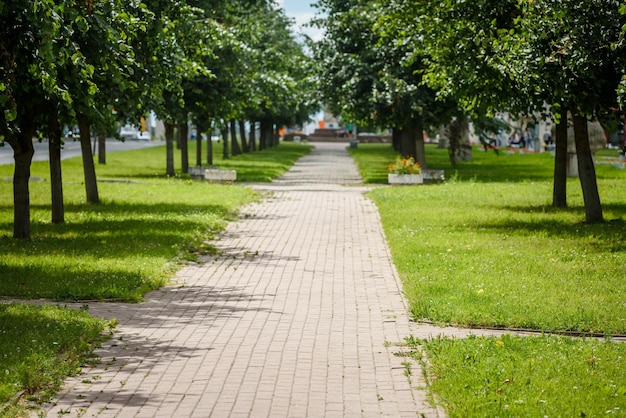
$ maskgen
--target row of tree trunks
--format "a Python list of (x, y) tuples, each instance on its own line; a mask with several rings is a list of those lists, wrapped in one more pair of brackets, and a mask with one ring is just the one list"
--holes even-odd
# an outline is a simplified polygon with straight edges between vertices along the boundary
[[(255, 122), (250, 122), (251, 130), (249, 139), (246, 138), (245, 127), (245, 121), (240, 121), (230, 120), (227, 125), (220, 127), (220, 135), (224, 143), (223, 158), (227, 159), (231, 155), (238, 155), (252, 151), (256, 151), (256, 141)], [(208, 130), (207, 127), (211, 124), (196, 123), (198, 135), (196, 143), (196, 167), (202, 167), (202, 134)], [(213, 165), (213, 145), (209, 134), (209, 138), (207, 141), (206, 162), (209, 166)], [(186, 158), (183, 154), (183, 165)], [(238, 141), (239, 137), (241, 141), (241, 146)], [(179, 143), (181, 142), (179, 136)], [(183, 173), (185, 171), (183, 166)]]
[(260, 122), (260, 131), (259, 146), (259, 150), (262, 150), (276, 146), (278, 143), (277, 136), (274, 131), (274, 122), (270, 119), (262, 119)]
[(231, 144), (231, 155), (234, 156), (240, 155), (242, 154), (242, 150), (237, 139), (237, 133), (236, 122), (233, 118), (233, 120), (230, 120), (230, 124)]
[[(569, 109), (574, 129), (574, 138), (578, 165), (579, 179), (582, 190), (586, 215), (585, 223), (603, 222), (603, 212), (597, 184), (595, 167), (589, 141), (588, 126), (588, 119), (580, 113), (575, 105), (571, 104)], [(553, 206), (559, 208), (567, 208), (567, 168), (568, 114), (562, 114), (556, 127), (555, 138), (555, 160), (553, 194)]]
[(586, 223), (593, 223), (603, 221), (603, 213), (597, 183), (595, 167), (589, 141), (588, 128), (588, 122), (586, 117), (580, 113), (576, 106), (572, 104), (571, 109), (573, 124), (577, 158), (578, 162), (579, 178), (583, 194), (584, 203), (586, 214)]

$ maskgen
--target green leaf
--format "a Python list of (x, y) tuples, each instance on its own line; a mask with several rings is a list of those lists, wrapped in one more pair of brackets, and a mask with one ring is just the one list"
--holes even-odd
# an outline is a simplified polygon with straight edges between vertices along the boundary
[(10, 108), (12, 109), (8, 109), (4, 110), (5, 118), (7, 122), (11, 122), (15, 120), (17, 117), (17, 110), (14, 108)]

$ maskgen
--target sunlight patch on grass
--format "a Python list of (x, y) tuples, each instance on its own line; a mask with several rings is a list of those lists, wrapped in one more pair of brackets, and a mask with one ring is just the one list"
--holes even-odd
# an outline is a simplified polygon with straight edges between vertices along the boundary
[(626, 410), (626, 374), (622, 373), (626, 366), (626, 345), (596, 340), (581, 340), (555, 336), (519, 337), (505, 335), (501, 337), (472, 337), (465, 339), (451, 339), (443, 338), (426, 341), (410, 341), (416, 352), (426, 351), (429, 365), (425, 365), (426, 373), (432, 378), (431, 387), (438, 395), (450, 417), (473, 417), (496, 416), (507, 417), (530, 416), (568, 416), (573, 417), (615, 415), (621, 416)]

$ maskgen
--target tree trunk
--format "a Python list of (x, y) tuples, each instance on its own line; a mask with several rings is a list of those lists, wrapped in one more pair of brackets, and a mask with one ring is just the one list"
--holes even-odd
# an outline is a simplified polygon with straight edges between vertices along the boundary
[(249, 147), (251, 151), (256, 151), (256, 122), (252, 120), (251, 122), (250, 120), (250, 132), (249, 143)]
[(189, 173), (189, 161), (188, 138), (188, 125), (187, 121), (178, 124), (178, 143), (180, 144), (181, 156), (181, 169), (182, 173), (187, 174)]
[(206, 129), (204, 128), (203, 124), (199, 123), (196, 123), (196, 133), (197, 131), (196, 138), (196, 164), (197, 168), (202, 166), (202, 135)]
[(178, 127), (178, 129), (175, 138), (176, 149), (178, 150), (182, 150), (182, 143), (180, 133), (180, 124), (174, 127)]
[(392, 133), (392, 146), (395, 151), (399, 153), (401, 152), (401, 139), (400, 141), (401, 135), (401, 130), (397, 128), (393, 128)]
[(279, 143), (278, 130), (278, 123), (274, 129), (274, 121), (270, 121), (270, 138), (272, 138), (272, 147), (277, 147)]
[(579, 179), (581, 184), (583, 195), (586, 214), (586, 223), (593, 223), (603, 221), (602, 207), (598, 190), (595, 168), (589, 143), (587, 118), (579, 113), (575, 105), (572, 105), (571, 110), (574, 127), (576, 150), (578, 161)]
[(51, 222), (54, 224), (60, 224), (64, 223), (64, 206), (62, 176), (61, 155), (61, 129), (58, 117), (58, 111), (56, 107), (52, 106), (49, 112), (48, 119), (48, 143), (51, 192)]
[(94, 161), (91, 146), (90, 120), (86, 115), (78, 113), (77, 118), (79, 129), (80, 141), (82, 154), (85, 186), (86, 192), (87, 202), (96, 204), (100, 202), (98, 192)]
[(171, 176), (175, 176), (174, 161), (174, 129), (175, 127), (173, 123), (164, 122), (164, 127), (165, 131), (166, 153), (166, 175)]
[(231, 136), (232, 150), (231, 152), (232, 156), (240, 155), (242, 153), (241, 148), (237, 140), (236, 129), (236, 121), (231, 119), (230, 124), (230, 130)]
[(14, 168), (13, 185), (14, 209), (14, 238), (30, 238), (30, 202), (29, 189), (30, 169), (34, 153), (34, 149), (32, 139), (35, 133), (34, 116), (29, 114), (20, 118), (20, 122), (21, 132), (16, 136), (5, 135), (5, 140), (13, 147), (15, 164)]
[(207, 165), (212, 167), (213, 163), (213, 146), (212, 137), (213, 129), (213, 125), (214, 124), (210, 123), (208, 124), (210, 133), (209, 132), (207, 143), (207, 156), (206, 154), (207, 161)]
[(398, 133), (399, 138), (400, 142), (400, 152), (403, 157), (411, 157), (416, 158), (417, 150), (416, 144), (415, 127), (410, 124), (408, 126), (404, 126)]
[(32, 160), (32, 153), (29, 158), (28, 153), (24, 153), (19, 155), (15, 154), (15, 162), (13, 183), (14, 193), (14, 238), (30, 238), (30, 206), (29, 191), (30, 163)]
[(268, 139), (267, 136), (267, 123), (268, 123), (266, 119), (262, 119), (260, 122), (260, 133), (259, 150), (263, 150), (268, 147), (267, 146)]
[(558, 208), (567, 208), (567, 159), (568, 125), (567, 112), (561, 116), (559, 123), (556, 125), (555, 136), (555, 161), (554, 174), (553, 197), (552, 206)]
[(99, 134), (97, 138), (98, 144), (98, 163), (104, 165), (106, 164), (106, 139), (105, 135), (101, 134)]
[(269, 130), (271, 141), (271, 147), (277, 147), (279, 143), (278, 124), (275, 125), (273, 121), (271, 121)]
[(228, 159), (229, 157), (228, 136), (228, 125), (224, 124), (221, 129), (220, 132), (222, 137), (223, 145), (223, 159)]
[(425, 151), (424, 132), (422, 119), (418, 117), (415, 121), (414, 131), (415, 137), (416, 154), (415, 158), (416, 162), (420, 165), (422, 169), (426, 169), (427, 165)]
[(248, 143), (246, 139), (245, 128), (245, 123), (242, 119), (239, 122), (239, 130), (241, 139), (242, 147), (242, 151), (245, 153), (249, 153), (250, 149)]
[(273, 123), (271, 119), (267, 118), (260, 121), (260, 143), (259, 149), (262, 150), (273, 147)]

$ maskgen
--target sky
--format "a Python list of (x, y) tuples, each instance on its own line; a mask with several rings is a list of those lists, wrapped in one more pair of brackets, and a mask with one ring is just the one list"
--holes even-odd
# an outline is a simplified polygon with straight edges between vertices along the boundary
[(278, 5), (284, 9), (287, 16), (295, 19), (295, 26), (294, 30), (296, 33), (303, 32), (308, 35), (314, 40), (318, 40), (322, 38), (322, 34), (320, 30), (316, 28), (307, 28), (302, 26), (311, 20), (316, 14), (316, 9), (311, 4), (316, 0), (277, 0)]

